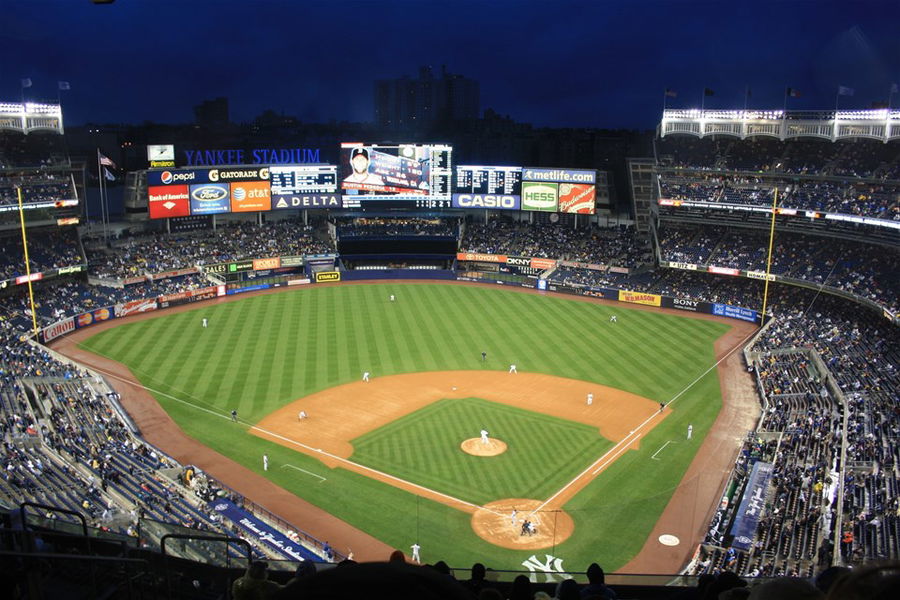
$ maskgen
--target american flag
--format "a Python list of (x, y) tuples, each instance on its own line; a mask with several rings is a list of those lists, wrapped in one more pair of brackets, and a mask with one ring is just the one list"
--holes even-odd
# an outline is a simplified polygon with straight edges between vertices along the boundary
[(99, 161), (100, 165), (116, 168), (115, 163), (109, 158), (101, 153), (98, 152)]

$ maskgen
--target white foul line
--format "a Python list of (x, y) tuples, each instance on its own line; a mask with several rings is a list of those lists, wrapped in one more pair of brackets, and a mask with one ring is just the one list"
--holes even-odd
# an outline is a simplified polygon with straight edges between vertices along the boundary
[(294, 469), (320, 479), (320, 484), (322, 481), (326, 481), (326, 478), (296, 466), (289, 464), (285, 464), (280, 468), (285, 468), (285, 467)]
[(657, 454), (658, 454), (669, 444), (673, 442), (670, 439), (651, 456), (651, 459), (658, 460), (660, 459), (656, 458)]

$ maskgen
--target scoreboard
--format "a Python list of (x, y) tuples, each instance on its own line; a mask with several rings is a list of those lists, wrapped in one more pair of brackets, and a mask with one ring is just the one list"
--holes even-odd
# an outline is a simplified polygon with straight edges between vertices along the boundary
[(335, 193), (337, 189), (337, 167), (332, 165), (308, 166), (304, 165), (278, 166), (272, 165), (270, 171), (271, 191), (273, 195), (282, 194), (309, 194), (318, 193), (322, 194)]
[(452, 199), (452, 206), (456, 208), (483, 208), (517, 210), (521, 208), (522, 167), (458, 165), (455, 171), (456, 176)]
[(451, 146), (436, 144), (400, 144), (396, 145), (345, 143), (341, 145), (341, 187), (344, 208), (423, 208), (427, 209), (449, 208), (451, 204), (452, 150)]

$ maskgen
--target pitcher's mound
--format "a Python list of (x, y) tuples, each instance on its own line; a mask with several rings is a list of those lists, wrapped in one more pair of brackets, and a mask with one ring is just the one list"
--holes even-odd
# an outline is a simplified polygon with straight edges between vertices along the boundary
[[(574, 531), (574, 521), (564, 510), (545, 508), (537, 512), (532, 512), (541, 505), (541, 501), (530, 499), (505, 499), (489, 503), (477, 510), (473, 515), (471, 521), (473, 529), (481, 538), (493, 544), (507, 548), (525, 550), (540, 549), (554, 546), (568, 539)], [(531, 533), (522, 532), (525, 519), (532, 523)], [(512, 510), (516, 511), (514, 520)]]
[(461, 449), (468, 454), (478, 456), (495, 456), (501, 454), (507, 450), (507, 444), (501, 440), (490, 438), (487, 444), (483, 443), (480, 438), (471, 438), (461, 442)]

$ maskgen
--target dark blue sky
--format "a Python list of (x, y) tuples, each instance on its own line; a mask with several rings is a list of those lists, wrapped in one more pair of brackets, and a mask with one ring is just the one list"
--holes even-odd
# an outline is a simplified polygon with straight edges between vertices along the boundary
[(790, 100), (789, 109), (833, 109), (838, 84), (856, 89), (853, 97), (841, 97), (841, 107), (868, 108), (872, 101), (887, 100), (891, 83), (900, 82), (900, 1), (831, 1), (555, 0), (118, 0), (114, 5), (96, 6), (88, 0), (0, 0), (0, 99), (19, 100), (21, 77), (34, 80), (25, 98), (56, 99), (58, 80), (72, 83), (62, 97), (66, 122), (190, 122), (194, 105), (205, 99), (228, 96), (233, 120), (244, 121), (271, 107), (308, 121), (373, 120), (372, 93), (374, 79), (417, 75), (419, 65), (439, 66), (481, 81), (481, 106), (536, 125), (651, 128), (658, 120), (666, 86), (679, 92), (670, 107), (698, 106), (704, 86), (716, 90), (707, 107), (742, 108), (747, 84), (752, 89), (751, 107), (781, 108), (786, 85), (799, 89), (802, 97)]

